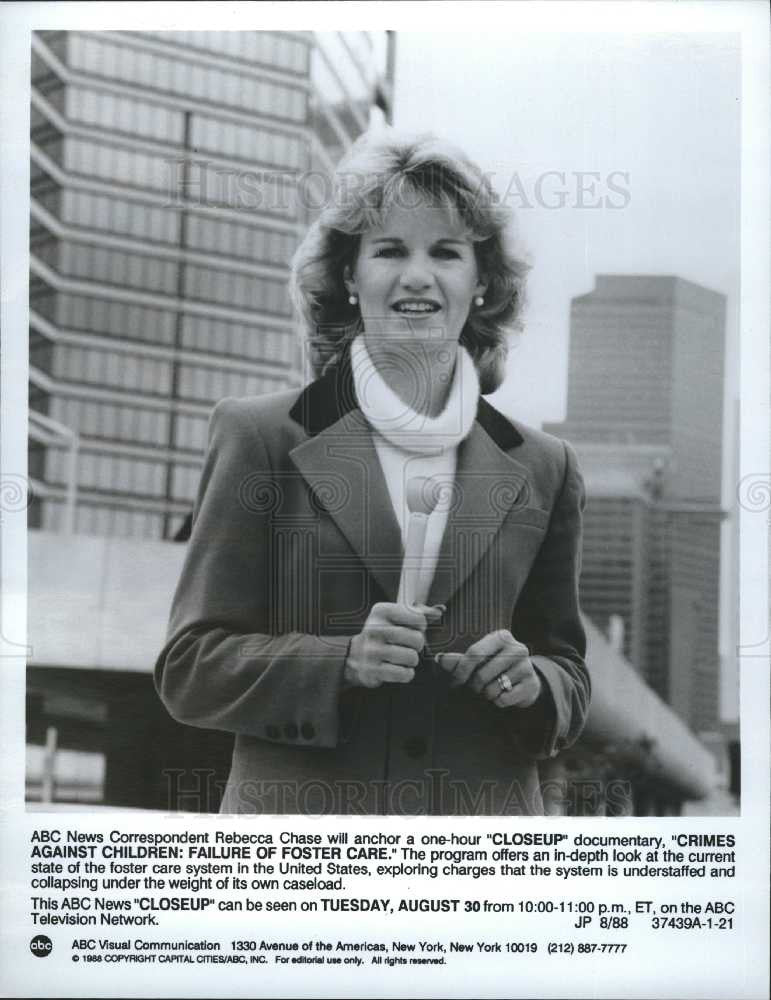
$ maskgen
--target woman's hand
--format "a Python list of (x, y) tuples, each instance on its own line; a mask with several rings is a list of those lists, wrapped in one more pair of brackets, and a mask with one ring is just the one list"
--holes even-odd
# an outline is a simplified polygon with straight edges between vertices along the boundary
[(441, 608), (431, 608), (424, 606), (409, 607), (402, 605), (383, 602), (373, 605), (361, 632), (352, 639), (345, 665), (344, 682), (346, 687), (357, 687), (376, 688), (387, 682), (394, 683), (409, 683), (414, 677), (419, 660), (419, 655), (425, 644), (425, 632), (428, 622), (438, 620), (442, 612)]
[(467, 685), (501, 708), (515, 707), (522, 708), (530, 707), (539, 697), (543, 684), (530, 659), (528, 647), (514, 638), (509, 630), (499, 630), (485, 636), (469, 647), (465, 654), (455, 653), (438, 654), (437, 660), (442, 668), (451, 675), (451, 687)]

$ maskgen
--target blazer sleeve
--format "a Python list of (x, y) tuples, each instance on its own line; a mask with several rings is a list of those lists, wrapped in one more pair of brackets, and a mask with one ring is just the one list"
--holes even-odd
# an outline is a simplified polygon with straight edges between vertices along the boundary
[(242, 485), (250, 474), (270, 472), (269, 458), (252, 413), (239, 400), (225, 399), (215, 406), (210, 422), (209, 445), (193, 514), (192, 530), (181, 574), (172, 602), (167, 640), (155, 664), (155, 687), (172, 717), (186, 724), (247, 734), (277, 742), (312, 747), (335, 747), (341, 739), (339, 715), (342, 678), (350, 637), (301, 634), (271, 634), (269, 580), (269, 515), (255, 510), (255, 504), (243, 502)]
[(591, 683), (585, 661), (586, 638), (581, 619), (578, 588), (581, 564), (582, 516), (585, 505), (585, 488), (573, 449), (564, 441), (565, 455), (564, 478), (553, 508), (545, 537), (514, 610), (511, 632), (516, 638), (528, 645), (533, 664), (543, 683), (541, 695), (535, 704), (519, 713), (516, 739), (528, 754), (540, 759), (553, 757), (576, 741), (586, 721), (591, 693)]

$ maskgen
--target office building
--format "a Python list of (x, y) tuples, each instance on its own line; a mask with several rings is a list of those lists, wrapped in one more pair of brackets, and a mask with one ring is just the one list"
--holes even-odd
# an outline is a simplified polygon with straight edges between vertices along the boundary
[(566, 420), (557, 426), (568, 439), (593, 444), (621, 444), (635, 450), (646, 446), (653, 460), (650, 472), (658, 476), (657, 488), (663, 497), (719, 503), (721, 492), (725, 308), (725, 296), (677, 277), (599, 275), (594, 291), (574, 299), (571, 305), (568, 395)]
[(622, 651), (653, 687), (697, 733), (715, 729), (719, 716), (719, 659), (718, 639), (723, 417), (725, 300), (722, 295), (674, 276), (600, 276), (594, 290), (572, 301), (567, 412), (565, 421), (545, 428), (571, 441), (578, 451), (587, 482), (586, 532), (581, 584), (583, 608), (605, 631), (615, 615), (623, 623)]
[(305, 368), (287, 293), (288, 263), (325, 187), (319, 182), (374, 114), (389, 119), (395, 54), (392, 33), (343, 32), (43, 31), (33, 36), (32, 72), (30, 366), (30, 473), (34, 495), (29, 525), (47, 530), (154, 539), (176, 536), (195, 495), (211, 406), (223, 396), (264, 393), (303, 383)]

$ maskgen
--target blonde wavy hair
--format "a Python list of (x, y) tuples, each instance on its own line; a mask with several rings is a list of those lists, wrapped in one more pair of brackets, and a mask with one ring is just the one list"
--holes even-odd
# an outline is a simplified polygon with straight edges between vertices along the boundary
[(521, 329), (520, 316), (523, 304), (525, 277), (530, 265), (513, 254), (510, 210), (499, 201), (487, 177), (462, 151), (432, 135), (405, 136), (389, 129), (360, 137), (337, 167), (329, 200), (299, 246), (292, 260), (290, 291), (312, 349), (312, 364), (316, 376), (343, 359), (353, 338), (363, 327), (358, 307), (350, 305), (344, 279), (347, 267), (353, 270), (358, 253), (361, 234), (380, 226), (393, 205), (416, 207), (420, 200), (439, 206), (465, 227), (473, 242), (479, 274), (487, 285), (483, 306), (471, 310), (459, 340), (476, 363), (482, 393), (494, 392), (504, 378), (509, 332)]

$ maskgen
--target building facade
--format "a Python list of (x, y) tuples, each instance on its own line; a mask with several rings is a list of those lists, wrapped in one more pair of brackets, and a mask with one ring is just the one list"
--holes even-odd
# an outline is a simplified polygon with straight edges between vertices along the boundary
[(30, 512), (31, 527), (136, 538), (174, 538), (188, 513), (195, 493), (212, 405), (223, 396), (266, 393), (303, 382), (305, 370), (287, 291), (289, 260), (327, 188), (324, 183), (340, 155), (377, 115), (390, 118), (394, 60), (392, 33), (47, 31), (34, 34), (32, 65), (30, 284), (30, 473), (34, 497)]
[(545, 428), (570, 440), (578, 451), (587, 480), (586, 532), (581, 585), (584, 611), (604, 630), (615, 615), (623, 622), (623, 652), (652, 687), (697, 732), (714, 732), (719, 720), (719, 647), (718, 643), (722, 469), (725, 300), (722, 295), (674, 276), (602, 276), (597, 277), (595, 290), (572, 301), (568, 395), (566, 421)]

